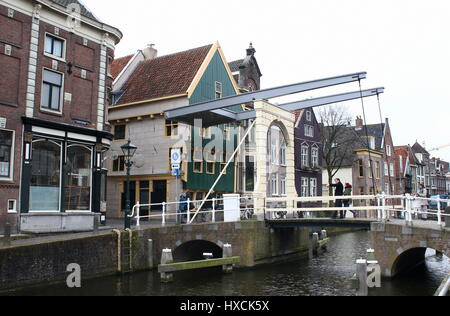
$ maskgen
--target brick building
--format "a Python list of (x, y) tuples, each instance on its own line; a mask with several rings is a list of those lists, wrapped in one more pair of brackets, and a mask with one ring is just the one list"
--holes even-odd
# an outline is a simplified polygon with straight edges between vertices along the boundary
[(76, 0), (0, 0), (0, 68), (2, 72), (0, 79), (0, 190), (0, 230), (8, 222), (15, 227), (20, 222), (21, 231), (42, 232), (76, 230), (91, 226), (92, 213), (100, 211), (101, 201), (106, 201), (101, 191), (106, 175), (102, 167), (103, 153), (109, 148), (111, 137), (106, 117), (107, 95), (113, 79), (108, 75), (109, 63), (114, 59), (114, 48), (123, 36), (119, 30), (100, 21), (84, 6)]

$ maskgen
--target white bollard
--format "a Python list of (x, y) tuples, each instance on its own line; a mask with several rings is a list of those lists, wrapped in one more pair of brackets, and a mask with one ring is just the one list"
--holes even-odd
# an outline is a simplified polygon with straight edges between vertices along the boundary
[(165, 226), (166, 222), (166, 216), (165, 218), (166, 208), (166, 204), (164, 201), (162, 204), (162, 226)]
[(357, 296), (368, 296), (367, 274), (367, 260), (361, 259), (360, 259), (356, 261), (357, 269), (357, 275), (359, 282), (359, 288), (357, 294)]
[(437, 201), (437, 211), (438, 221), (438, 225), (441, 226), (442, 224), (441, 206), (441, 201), (440, 196), (438, 196)]
[[(169, 264), (173, 263), (173, 259), (172, 250), (170, 249), (163, 249), (161, 259), (161, 264)], [(161, 281), (165, 283), (172, 282), (173, 280), (173, 273), (171, 273), (162, 272), (160, 273), (161, 279)]]

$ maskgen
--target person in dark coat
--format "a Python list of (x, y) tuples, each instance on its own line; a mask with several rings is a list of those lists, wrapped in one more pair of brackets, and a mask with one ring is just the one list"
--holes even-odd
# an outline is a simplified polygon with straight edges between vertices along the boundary
[[(334, 196), (343, 196), (344, 192), (344, 186), (338, 177), (336, 180), (335, 178), (335, 184), (333, 184), (330, 186), (335, 188), (335, 190)], [(343, 204), (343, 200), (342, 199), (338, 199), (337, 201), (336, 199), (335, 207), (340, 208), (341, 208)], [(335, 219), (338, 217), (339, 212), (337, 211), (336, 210), (333, 214), (332, 218)], [(341, 211), (341, 218), (343, 218), (343, 211)]]
[[(352, 185), (348, 183), (345, 184), (344, 196), (351, 196), (352, 194)], [(351, 200), (349, 199), (345, 199), (347, 200), (343, 200), (343, 203), (344, 207), (349, 207), (351, 203)], [(351, 211), (353, 214), (354, 219), (356, 216), (356, 212), (354, 211)], [(344, 215), (343, 218), (347, 217), (346, 216), (347, 211), (343, 211)]]

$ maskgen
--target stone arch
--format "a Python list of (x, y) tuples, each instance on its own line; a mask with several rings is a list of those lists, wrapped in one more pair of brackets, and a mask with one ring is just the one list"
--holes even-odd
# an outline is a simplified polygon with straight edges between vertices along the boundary
[(287, 146), (290, 146), (292, 140), (289, 135), (290, 135), (284, 123), (281, 121), (277, 119), (275, 120), (273, 120), (269, 126), (267, 132), (269, 134), (271, 129), (273, 126), (277, 126), (282, 132), (284, 138), (286, 142)]
[(213, 258), (221, 258), (223, 255), (223, 249), (217, 243), (202, 239), (194, 240), (186, 241), (175, 248), (173, 252), (173, 257), (175, 262), (179, 262), (200, 260), (204, 259), (203, 253), (208, 252), (213, 254)]
[(397, 276), (398, 274), (406, 272), (419, 264), (425, 260), (426, 249), (433, 249), (448, 256), (449, 255), (448, 251), (444, 250), (440, 247), (442, 245), (429, 244), (431, 245), (420, 245), (414, 244), (407, 247), (403, 249), (398, 249), (396, 253), (401, 252), (390, 261), (388, 265), (390, 272), (390, 276), (393, 277)]

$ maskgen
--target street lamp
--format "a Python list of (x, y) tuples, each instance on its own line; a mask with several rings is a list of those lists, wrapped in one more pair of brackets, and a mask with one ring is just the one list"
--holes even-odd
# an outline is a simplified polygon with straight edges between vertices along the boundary
[(137, 148), (138, 147), (132, 144), (131, 143), (130, 138), (127, 143), (121, 146), (122, 151), (125, 157), (125, 164), (127, 169), (126, 192), (125, 218), (124, 222), (125, 228), (126, 229), (132, 228), (131, 227), (131, 220), (129, 216), (131, 213), (130, 187), (130, 170), (133, 163), (131, 160), (135, 153), (136, 153)]

